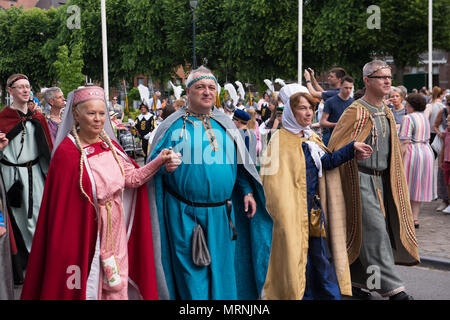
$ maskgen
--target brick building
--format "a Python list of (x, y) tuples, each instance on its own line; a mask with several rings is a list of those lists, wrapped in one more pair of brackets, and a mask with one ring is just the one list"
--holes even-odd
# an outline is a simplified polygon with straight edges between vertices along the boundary
[(29, 9), (35, 7), (37, 7), (43, 9), (48, 9), (52, 6), (56, 8), (66, 3), (66, 0), (0, 0), (0, 7), (7, 9), (8, 8), (14, 6), (18, 7), (23, 6), (24, 9)]

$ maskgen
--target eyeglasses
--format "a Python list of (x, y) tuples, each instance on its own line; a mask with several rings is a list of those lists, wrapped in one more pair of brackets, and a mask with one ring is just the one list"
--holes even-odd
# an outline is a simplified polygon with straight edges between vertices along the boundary
[(388, 80), (392, 80), (392, 76), (367, 76), (368, 78), (379, 79)]
[(31, 89), (31, 86), (27, 85), (23, 85), (21, 86), (17, 86), (11, 87), (12, 89), (17, 88), (19, 90), (27, 89), (27, 90)]

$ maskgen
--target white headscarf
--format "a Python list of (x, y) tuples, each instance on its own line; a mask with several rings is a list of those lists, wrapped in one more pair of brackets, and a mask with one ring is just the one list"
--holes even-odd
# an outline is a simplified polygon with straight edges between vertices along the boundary
[[(290, 105), (290, 97), (294, 94), (300, 92), (309, 93), (307, 88), (297, 83), (292, 83), (281, 88), (280, 92), (280, 96), (285, 106), (283, 111), (282, 120), (282, 126), (287, 130), (292, 133), (296, 135), (302, 131), (305, 138), (310, 138), (313, 133), (309, 125), (305, 127), (300, 125), (296, 120)], [(310, 141), (306, 141), (315, 165), (319, 172), (318, 174), (320, 178), (322, 175), (322, 170), (321, 157), (326, 153), (314, 142)]]
[[(74, 123), (73, 111), (73, 107), (74, 93), (77, 90), (86, 87), (79, 87), (78, 89), (71, 91), (68, 95), (67, 101), (62, 116), (62, 120), (58, 128), (56, 139), (55, 139), (53, 148), (52, 155), (53, 156), (60, 143), (63, 141), (70, 132)], [(113, 127), (112, 127), (110, 118), (111, 117), (107, 116), (104, 126), (104, 130), (111, 140), (113, 140), (119, 144), (118, 140), (114, 133)], [(105, 106), (105, 111), (107, 115), (110, 114), (107, 107), (107, 103), (106, 96), (104, 96)]]

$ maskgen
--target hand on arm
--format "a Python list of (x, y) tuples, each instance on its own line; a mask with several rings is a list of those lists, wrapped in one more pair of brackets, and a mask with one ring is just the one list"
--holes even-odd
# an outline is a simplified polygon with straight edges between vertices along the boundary
[(163, 149), (160, 154), (162, 158), (163, 164), (165, 164), (165, 165), (167, 172), (173, 172), (181, 163), (181, 154), (179, 153), (175, 153), (173, 150), (169, 149)]
[(358, 161), (359, 160), (364, 160), (369, 158), (372, 154), (373, 150), (371, 146), (361, 142), (355, 142), (354, 145), (355, 155)]
[(0, 150), (2, 150), (8, 145), (9, 141), (6, 137), (6, 134), (0, 131)]
[(144, 166), (140, 168), (136, 168), (130, 163), (120, 157), (125, 173), (125, 183), (127, 187), (134, 188), (140, 187), (142, 185), (147, 182), (150, 178), (154, 176), (163, 165), (165, 165), (167, 172), (171, 172), (175, 170), (181, 162), (179, 154), (174, 153), (172, 150), (167, 149), (163, 149), (157, 157), (148, 163)]

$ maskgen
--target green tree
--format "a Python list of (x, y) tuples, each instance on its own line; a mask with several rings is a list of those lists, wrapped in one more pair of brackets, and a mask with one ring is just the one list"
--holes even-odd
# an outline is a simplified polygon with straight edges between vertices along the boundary
[[(374, 34), (373, 38), (375, 45), (374, 51), (380, 55), (392, 55), (396, 69), (396, 81), (403, 81), (403, 71), (406, 66), (417, 66), (419, 61), (419, 55), (428, 50), (428, 1), (416, 0), (383, 0), (378, 2), (381, 10), (381, 28), (377, 31), (365, 29), (365, 35)], [(447, 0), (435, 0), (433, 3), (433, 47), (439, 49), (450, 50), (450, 25), (448, 17), (450, 13), (450, 2)]]
[(46, 11), (36, 8), (25, 10), (22, 8), (11, 7), (6, 10), (0, 10), (0, 72), (2, 88), (5, 88), (7, 78), (14, 73), (22, 73), (28, 76), (33, 87), (33, 91), (37, 91), (42, 87), (47, 86), (53, 82), (55, 78), (55, 74), (51, 67), (52, 61), (45, 59), (46, 53), (46, 49), (45, 44), (47, 39), (55, 37), (57, 31), (52, 24), (55, 13), (54, 9)]
[(169, 2), (165, 0), (130, 0), (128, 3), (128, 10), (123, 13), (125, 20), (125, 27), (129, 33), (127, 41), (120, 46), (121, 62), (124, 72), (130, 75), (134, 75), (140, 73), (150, 76), (161, 83), (165, 83), (174, 72), (174, 67), (181, 63), (177, 58), (178, 52), (168, 50), (168, 43), (165, 17), (171, 17), (168, 6)]
[(70, 91), (74, 90), (85, 83), (85, 77), (82, 72), (83, 67), (83, 63), (81, 49), (81, 45), (75, 45), (72, 49), (72, 51), (69, 55), (69, 49), (65, 44), (59, 47), (57, 55), (57, 59), (54, 63), (58, 79), (58, 85), (66, 96)]

